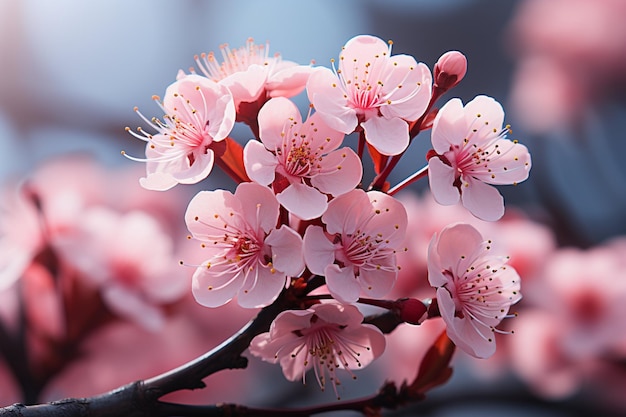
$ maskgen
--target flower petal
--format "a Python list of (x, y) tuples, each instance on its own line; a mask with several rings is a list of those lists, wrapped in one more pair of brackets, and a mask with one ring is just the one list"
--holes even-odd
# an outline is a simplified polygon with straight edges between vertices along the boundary
[(324, 272), (326, 277), (326, 281), (330, 294), (337, 300), (343, 303), (352, 303), (357, 301), (361, 292), (361, 287), (354, 274), (352, 267), (347, 267), (341, 268), (335, 264), (331, 264), (326, 267)]
[(246, 172), (250, 179), (262, 185), (269, 185), (275, 180), (275, 171), (277, 164), (276, 157), (263, 146), (259, 141), (251, 140), (246, 145), (243, 152), (244, 164)]
[(458, 203), (460, 195), (458, 188), (454, 186), (455, 176), (455, 172), (452, 167), (442, 162), (440, 158), (436, 157), (431, 157), (428, 162), (428, 176), (430, 189), (433, 196), (437, 203), (444, 205), (453, 205)]
[(488, 221), (495, 221), (501, 218), (504, 214), (504, 200), (502, 196), (496, 188), (471, 177), (461, 176), (462, 186), (461, 198), (463, 206), (467, 208), (472, 214), (480, 219)]
[(409, 141), (409, 131), (407, 122), (402, 119), (398, 118), (387, 119), (383, 117), (374, 116), (361, 123), (364, 130), (367, 141), (371, 145), (382, 154), (387, 155), (397, 155), (403, 152), (408, 147)]
[(448, 151), (455, 145), (462, 145), (463, 139), (467, 137), (469, 130), (466, 120), (463, 105), (460, 99), (455, 98), (448, 101), (438, 112), (433, 123), (431, 138), (431, 142), (435, 151), (439, 154), (443, 154)]
[(272, 249), (272, 259), (273, 265), (277, 270), (285, 272), (288, 276), (295, 277), (302, 273), (305, 267), (303, 252), (303, 241), (300, 235), (288, 226), (283, 225), (278, 229), (272, 231), (268, 236), (265, 241)]
[(319, 226), (310, 226), (306, 229), (303, 241), (303, 247), (304, 259), (307, 266), (312, 273), (318, 275), (324, 275), (326, 266), (327, 266), (335, 262), (335, 247), (331, 241), (326, 236), (323, 229)]
[(326, 211), (327, 205), (327, 196), (314, 188), (304, 184), (295, 183), (290, 185), (282, 192), (276, 195), (279, 202), (290, 212), (297, 217), (304, 220), (310, 220), (321, 216)]

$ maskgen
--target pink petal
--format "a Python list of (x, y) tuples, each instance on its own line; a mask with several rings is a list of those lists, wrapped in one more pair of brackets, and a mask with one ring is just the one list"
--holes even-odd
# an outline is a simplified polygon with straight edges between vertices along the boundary
[(483, 129), (487, 122), (489, 127), (495, 128), (499, 131), (502, 127), (504, 122), (504, 111), (501, 105), (497, 101), (490, 97), (482, 95), (479, 95), (465, 105), (465, 116), (467, 125), (471, 131), (471, 129), (476, 129), (480, 132), (484, 132), (489, 134), (493, 134), (493, 131)]
[(392, 271), (384, 269), (378, 270), (373, 270), (362, 268), (360, 270), (359, 280), (361, 291), (366, 297), (379, 299), (389, 294), (395, 283), (398, 273), (397, 269)]
[(260, 110), (258, 115), (259, 131), (259, 135), (261, 140), (267, 149), (273, 151), (277, 149), (282, 149), (286, 127), (289, 127), (294, 121), (297, 125), (301, 125), (302, 121), (300, 113), (298, 109), (294, 103), (288, 99), (281, 97), (270, 99)]
[[(392, 102), (391, 104), (382, 106), (380, 108), (382, 115), (386, 118), (393, 118), (398, 117), (410, 121), (417, 120), (425, 111), (430, 101), (431, 95), (432, 77), (429, 69), (424, 63), (417, 63), (413, 57), (406, 55), (394, 55), (389, 60), (388, 65), (391, 71), (384, 81), (384, 86), (383, 91)], [(416, 93), (415, 88), (420, 88)], [(402, 84), (402, 88), (397, 87)]]
[[(201, 191), (193, 197), (188, 206), (185, 215), (185, 221), (188, 229), (194, 237), (201, 240), (205, 240), (206, 236), (210, 236), (219, 235), (219, 230), (223, 229), (224, 223), (224, 219), (228, 219), (232, 217), (229, 213), (241, 213), (243, 209), (239, 200), (234, 195), (227, 191), (221, 190), (216, 190), (212, 191)], [(243, 221), (240, 227), (244, 227)]]
[(208, 149), (205, 153), (194, 152), (195, 160), (194, 164), (183, 171), (175, 172), (171, 173), (172, 177), (179, 183), (184, 184), (194, 184), (200, 182), (208, 176), (212, 170), (214, 162), (214, 152)]
[(244, 71), (238, 71), (221, 80), (220, 83), (225, 86), (231, 91), (234, 98), (237, 103), (242, 102), (251, 102), (256, 100), (263, 90), (267, 77), (268, 72), (266, 68), (260, 65), (252, 64)]
[(351, 148), (345, 147), (330, 153), (323, 158), (321, 170), (317, 175), (311, 178), (311, 184), (322, 192), (336, 196), (343, 194), (355, 188), (361, 182), (363, 170), (361, 160)]
[(246, 145), (243, 152), (244, 164), (247, 175), (254, 181), (262, 185), (269, 185), (274, 181), (277, 162), (275, 155), (268, 151), (263, 144), (255, 140), (251, 140)]
[(361, 123), (368, 143), (381, 153), (385, 155), (397, 155), (401, 153), (408, 147), (409, 141), (409, 131), (407, 122), (399, 118), (387, 119), (383, 117), (378, 117), (374, 116)]
[(248, 224), (254, 228), (260, 227), (263, 231), (268, 232), (276, 227), (278, 219), (280, 206), (273, 193), (269, 188), (255, 183), (241, 183), (237, 188), (234, 195), (241, 203), (241, 213)]
[(436, 251), (439, 257), (439, 270), (445, 269), (450, 270), (460, 261), (462, 256), (467, 257), (471, 256), (481, 244), (484, 240), (482, 236), (473, 226), (463, 223), (456, 223), (443, 229), (440, 234), (434, 245), (431, 240), (431, 245), (432, 251)]
[(332, 234), (339, 233), (351, 234), (354, 233), (360, 220), (362, 213), (366, 212), (369, 214), (371, 211), (371, 203), (365, 191), (358, 189), (354, 189), (331, 200), (327, 210), (322, 217), (322, 221), (326, 224), (328, 233)]
[(451, 146), (463, 144), (464, 138), (466, 138), (469, 132), (468, 124), (465, 117), (465, 114), (461, 100), (457, 98), (448, 101), (438, 112), (433, 123), (431, 137), (431, 141), (434, 149), (439, 155), (449, 151)]
[(357, 307), (349, 304), (345, 305), (334, 303), (322, 303), (311, 306), (310, 310), (312, 310), (319, 318), (328, 323), (333, 323), (342, 326), (360, 326), (363, 320), (363, 315)]
[(274, 266), (277, 270), (285, 272), (289, 276), (293, 277), (297, 276), (303, 272), (305, 267), (303, 252), (303, 242), (301, 236), (292, 229), (283, 224), (279, 229), (272, 231), (268, 236), (265, 241), (272, 249), (272, 261)]
[(220, 85), (220, 90), (210, 96), (205, 94), (207, 102), (212, 104), (208, 109), (207, 121), (209, 119), (209, 134), (213, 140), (217, 142), (222, 140), (228, 136), (233, 129), (236, 118), (236, 110), (233, 98), (229, 90), (225, 87)]
[(323, 230), (320, 226), (310, 226), (306, 229), (303, 241), (303, 247), (304, 259), (307, 266), (312, 273), (318, 275), (324, 275), (326, 266), (333, 264), (335, 260), (335, 248), (332, 242), (329, 241)]
[(371, 236), (378, 235), (381, 239), (385, 239), (387, 246), (394, 248), (400, 245), (404, 240), (405, 232), (407, 228), (408, 218), (406, 210), (403, 204), (398, 200), (384, 193), (376, 191), (370, 191), (365, 193), (370, 201), (371, 208), (366, 212), (366, 216), (370, 216), (371, 211), (375, 214), (369, 219), (367, 226), (367, 231)]
[(241, 287), (243, 278), (242, 273), (230, 273), (225, 269), (223, 265), (217, 264), (213, 265), (208, 269), (206, 264), (197, 268), (192, 277), (192, 293), (196, 301), (200, 304), (207, 307), (218, 307), (223, 305), (235, 297)]
[[(314, 69), (310, 66), (299, 65), (286, 61), (282, 61), (283, 69), (280, 69), (270, 76), (266, 84), (266, 88), (269, 92), (270, 97), (292, 97), (303, 91), (310, 75)], [(284, 65), (286, 64), (291, 64), (288, 66)]]
[(430, 189), (434, 198), (439, 204), (446, 205), (452, 205), (458, 203), (460, 195), (458, 188), (454, 186), (455, 172), (452, 167), (444, 163), (437, 157), (431, 157), (428, 162), (428, 176)]
[(338, 148), (342, 143), (345, 135), (341, 132), (328, 126), (325, 122), (320, 113), (316, 112), (309, 117), (301, 130), (301, 133), (305, 133), (310, 143), (310, 148), (316, 151), (319, 150), (319, 154), (327, 154)]
[(317, 68), (311, 75), (307, 83), (307, 91), (310, 101), (328, 126), (340, 132), (347, 134), (352, 133), (356, 127), (358, 122), (355, 109), (348, 107), (340, 81), (334, 73), (329, 68)]
[(329, 292), (337, 301), (344, 303), (352, 303), (357, 301), (361, 292), (361, 287), (359, 283), (355, 278), (352, 266), (341, 268), (335, 264), (331, 264), (326, 267), (324, 273)]
[[(381, 39), (370, 35), (360, 35), (352, 38), (346, 43), (341, 53), (339, 62), (343, 77), (347, 80), (353, 80), (355, 75), (362, 76), (361, 72), (363, 71), (367, 63), (373, 64), (374, 60), (379, 59), (385, 59), (389, 52), (389, 45)], [(379, 58), (374, 57), (379, 56)]]
[(482, 220), (491, 221), (495, 221), (501, 218), (504, 214), (504, 199), (496, 188), (470, 177), (461, 176), (462, 186), (462, 190), (461, 197), (463, 206), (467, 208), (472, 214)]
[(310, 220), (321, 216), (326, 211), (327, 205), (327, 196), (314, 188), (304, 184), (295, 183), (290, 185), (282, 192), (276, 195), (279, 202), (290, 212), (297, 217), (303, 220)]
[(504, 139), (496, 141), (497, 149), (493, 145), (488, 149), (493, 156), (488, 165), (488, 170), (484, 167), (484, 171), (479, 173), (473, 171), (469, 174), (489, 184), (502, 185), (522, 182), (528, 178), (531, 165), (531, 157), (526, 146), (519, 143), (515, 143), (509, 140)]
[(159, 191), (165, 191), (173, 187), (179, 183), (173, 178), (171, 174), (164, 172), (154, 172), (149, 174), (145, 177), (139, 179), (139, 182), (142, 187), (148, 190)]
[(272, 271), (271, 267), (262, 267), (258, 265), (255, 270), (250, 272), (246, 279), (246, 281), (237, 293), (237, 301), (240, 306), (246, 308), (257, 308), (264, 307), (272, 303), (278, 296), (286, 284), (286, 277), (284, 273), (277, 270)]

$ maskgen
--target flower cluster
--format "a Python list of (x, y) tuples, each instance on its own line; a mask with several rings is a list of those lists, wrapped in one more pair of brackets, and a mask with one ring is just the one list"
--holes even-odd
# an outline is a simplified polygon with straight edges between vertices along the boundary
[[(338, 368), (351, 373), (375, 360), (385, 348), (384, 332), (363, 315), (356, 304), (368, 304), (388, 309), (398, 320), (418, 324), (427, 318), (443, 317), (451, 341), (473, 356), (488, 357), (494, 353), (496, 327), (508, 314), (509, 307), (521, 298), (519, 277), (503, 256), (491, 255), (491, 243), (469, 224), (451, 225), (433, 237), (428, 253), (429, 281), (436, 290), (436, 303), (383, 299), (392, 292), (400, 269), (397, 256), (412, 249), (404, 246), (409, 217), (403, 204), (393, 195), (427, 173), (434, 198), (445, 206), (461, 202), (475, 217), (497, 221), (504, 213), (503, 198), (492, 185), (516, 184), (527, 178), (531, 163), (526, 147), (507, 138), (511, 128), (503, 124), (503, 108), (491, 97), (479, 96), (465, 105), (455, 98), (436, 110), (437, 99), (461, 81), (466, 72), (466, 58), (458, 51), (447, 52), (431, 70), (410, 55), (392, 55), (392, 43), (365, 34), (349, 39), (330, 68), (283, 61), (280, 55), (269, 56), (268, 45), (256, 45), (251, 39), (240, 50), (222, 46), (223, 63), (212, 52), (195, 58), (199, 72), (179, 73), (177, 80), (167, 88), (163, 102), (156, 100), (166, 115), (147, 121), (156, 133), (132, 133), (146, 142), (147, 176), (140, 181), (146, 189), (164, 190), (180, 184), (199, 183), (218, 165), (238, 183), (234, 193), (226, 190), (200, 191), (190, 202), (185, 217), (190, 239), (199, 240), (205, 256), (193, 275), (192, 293), (200, 304), (214, 308), (234, 300), (243, 308), (262, 308), (278, 302), (283, 307), (268, 332), (256, 335), (250, 346), (251, 354), (280, 365), (287, 380), (305, 379), (306, 370), (314, 369), (316, 382), (323, 388), (331, 383), (337, 396)], [(388, 175), (419, 132), (432, 128), (432, 146), (427, 165), (392, 189), (387, 181)], [(228, 136), (235, 122), (247, 123), (255, 137), (243, 146)], [(363, 164), (366, 149), (377, 171), (369, 187), (364, 187)], [(310, 103), (305, 121), (291, 97), (305, 90)], [(352, 147), (344, 139), (353, 132), (359, 139)]]

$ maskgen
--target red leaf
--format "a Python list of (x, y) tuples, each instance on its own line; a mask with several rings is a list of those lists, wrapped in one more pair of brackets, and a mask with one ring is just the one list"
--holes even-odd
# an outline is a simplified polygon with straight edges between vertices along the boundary
[(420, 365), (417, 376), (408, 389), (413, 395), (420, 396), (424, 395), (427, 391), (446, 382), (450, 377), (452, 373), (452, 369), (449, 365), (455, 349), (455, 346), (444, 331), (437, 339), (427, 352)]

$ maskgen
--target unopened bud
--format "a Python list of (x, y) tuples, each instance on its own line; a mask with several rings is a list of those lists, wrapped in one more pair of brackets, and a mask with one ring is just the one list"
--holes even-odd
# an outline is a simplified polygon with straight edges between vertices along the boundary
[(427, 307), (422, 301), (415, 299), (411, 298), (396, 300), (396, 313), (401, 320), (407, 323), (412, 324), (418, 325), (422, 323), (427, 317)]
[(450, 89), (458, 84), (465, 76), (467, 69), (467, 59), (460, 51), (449, 51), (441, 56), (435, 65), (434, 70), (434, 76), (435, 86), (445, 91)]

